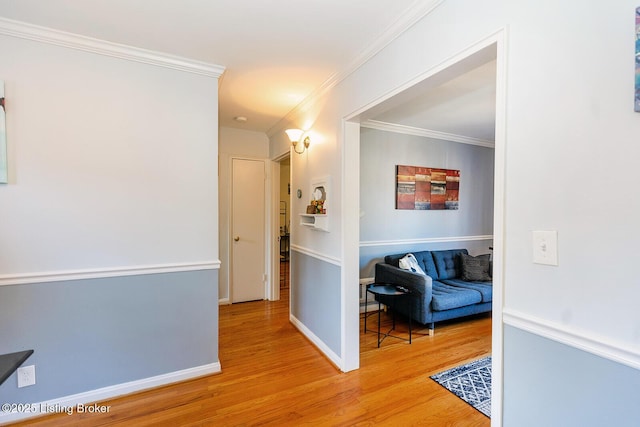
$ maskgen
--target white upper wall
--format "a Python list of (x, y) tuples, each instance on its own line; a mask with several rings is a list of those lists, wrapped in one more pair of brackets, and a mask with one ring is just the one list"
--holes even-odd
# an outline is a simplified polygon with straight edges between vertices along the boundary
[(235, 156), (244, 156), (258, 158), (267, 158), (269, 155), (269, 141), (266, 135), (262, 132), (258, 132), (226, 127), (220, 127), (219, 132), (219, 149), (220, 153), (224, 153), (231, 154)]
[[(374, 104), (436, 70), (452, 58), (503, 29), (506, 39), (506, 124), (506, 153), (504, 249), (505, 310), (522, 313), (574, 334), (602, 338), (636, 354), (640, 341), (640, 313), (635, 305), (640, 298), (635, 261), (640, 252), (640, 230), (635, 219), (640, 216), (640, 200), (629, 192), (629, 186), (640, 179), (635, 160), (639, 155), (640, 114), (633, 112), (634, 74), (635, 2), (628, 0), (612, 2), (551, 1), (447, 0), (322, 98), (305, 106), (294, 121), (299, 127), (308, 122), (327, 142), (301, 156), (292, 156), (293, 185), (304, 187), (312, 177), (328, 174), (333, 176), (333, 197), (341, 200), (342, 166), (349, 180), (350, 159), (342, 159), (343, 119)], [(342, 224), (331, 222), (332, 233), (321, 234), (299, 229), (292, 242), (323, 254), (346, 256), (341, 253)], [(560, 266), (543, 266), (532, 263), (532, 230), (558, 230)], [(304, 203), (294, 204), (294, 215), (302, 211)], [(338, 216), (345, 216), (337, 203)], [(359, 195), (345, 194), (346, 200)]]
[(2, 217), (0, 224), (0, 275), (46, 275), (65, 272), (218, 262), (217, 140), (217, 78), (1, 35), (0, 48), (4, 59), (0, 63), (0, 75), (5, 80), (10, 183), (0, 186)]

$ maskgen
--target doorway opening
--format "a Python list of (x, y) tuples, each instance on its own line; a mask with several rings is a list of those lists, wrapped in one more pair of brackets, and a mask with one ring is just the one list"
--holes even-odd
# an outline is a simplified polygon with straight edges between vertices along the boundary
[(290, 234), (292, 217), (291, 212), (291, 168), (290, 153), (286, 152), (270, 161), (271, 187), (270, 191), (269, 262), (270, 270), (269, 275), (270, 279), (267, 300), (276, 301), (289, 296), (290, 282), (290, 265), (291, 261), (290, 252)]
[(288, 293), (290, 282), (290, 239), (291, 217), (291, 184), (290, 177), (291, 173), (290, 162), (290, 157), (289, 155), (279, 160), (280, 169), (279, 202), (278, 240), (279, 244), (278, 254), (279, 258), (279, 286), (281, 294), (284, 292)]
[[(504, 218), (505, 135), (506, 112), (505, 33), (501, 30), (401, 86), (391, 93), (344, 118), (344, 137), (343, 154), (344, 164), (354, 165), (350, 170), (346, 170), (343, 182), (344, 200), (349, 201), (361, 195), (360, 180), (361, 159), (360, 154), (361, 124), (413, 99), (418, 91), (436, 87), (470, 70), (491, 61), (495, 61), (495, 81), (496, 91), (494, 108), (495, 120), (494, 170), (493, 177), (493, 289), (492, 314), (491, 343), (493, 371), (492, 393), (495, 403), (492, 407), (492, 419), (500, 423), (502, 406), (502, 358), (503, 332), (501, 323), (503, 298)], [(360, 248), (360, 219), (363, 214), (358, 203), (345, 203), (343, 221), (344, 238), (343, 243), (343, 266), (344, 324), (342, 332), (344, 346), (343, 371), (358, 369), (360, 365), (359, 352), (360, 291), (352, 285), (361, 279), (361, 268), (364, 262), (359, 258)]]
[[(367, 284), (375, 282), (375, 264), (382, 261), (386, 255), (416, 254), (430, 251), (464, 249), (474, 256), (481, 255), (490, 257), (493, 244), (495, 108), (496, 98), (496, 60), (489, 53), (481, 57), (485, 62), (478, 65), (475, 61), (467, 68), (444, 78), (436, 86), (425, 81), (410, 88), (409, 94), (401, 93), (404, 102), (396, 102), (361, 121), (360, 144), (360, 280), (361, 305), (365, 305)], [(437, 183), (446, 170), (446, 191)], [(401, 187), (399, 170), (405, 170), (403, 177), (406, 181)], [(447, 285), (434, 281), (434, 295), (439, 287)], [(381, 197), (365, 197), (371, 194), (385, 195)], [(485, 304), (484, 311), (490, 311), (490, 304)], [(415, 175), (407, 176), (409, 170), (415, 171)], [(487, 334), (486, 342), (490, 343), (491, 335)], [(448, 200), (455, 200), (445, 208)], [(465, 318), (455, 318), (459, 322)]]

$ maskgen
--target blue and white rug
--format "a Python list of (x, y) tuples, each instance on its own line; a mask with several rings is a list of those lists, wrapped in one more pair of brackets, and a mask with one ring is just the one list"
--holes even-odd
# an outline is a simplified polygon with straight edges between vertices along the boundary
[(489, 356), (448, 370), (430, 377), (444, 387), (488, 417), (490, 417), (491, 409), (491, 379), (492, 375), (491, 366), (491, 356)]

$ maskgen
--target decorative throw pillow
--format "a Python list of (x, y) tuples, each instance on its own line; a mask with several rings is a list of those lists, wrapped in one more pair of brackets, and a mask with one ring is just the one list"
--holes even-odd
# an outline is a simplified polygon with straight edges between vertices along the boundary
[(408, 270), (421, 275), (426, 275), (423, 269), (419, 265), (417, 260), (413, 254), (409, 253), (399, 260), (399, 266), (401, 269)]
[(492, 279), (489, 273), (490, 269), (490, 254), (479, 255), (475, 257), (461, 253), (460, 255), (461, 267), (461, 279), (465, 281), (491, 281)]

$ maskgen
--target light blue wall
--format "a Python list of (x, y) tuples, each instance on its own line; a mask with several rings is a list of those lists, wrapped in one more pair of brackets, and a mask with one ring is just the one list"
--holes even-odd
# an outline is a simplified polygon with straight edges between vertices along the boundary
[[(467, 248), (473, 254), (488, 253), (491, 240), (424, 244), (386, 245), (379, 242), (440, 238), (458, 238), (464, 236), (484, 236), (493, 234), (493, 205), (494, 149), (378, 130), (363, 128), (361, 132), (360, 167), (360, 204), (361, 208), (360, 233), (360, 243), (377, 242), (372, 246), (362, 246), (360, 252), (360, 277), (372, 277), (373, 265), (387, 254), (430, 249)], [(396, 165), (405, 165), (457, 169), (461, 172), (459, 209), (454, 211), (441, 210), (434, 211), (395, 210)]]
[(504, 427), (591, 427), (613, 426), (620, 427), (640, 426), (640, 406), (638, 402), (638, 390), (640, 386), (640, 371), (571, 347), (507, 325), (504, 331)]
[(341, 280), (341, 267), (292, 249), (291, 254), (291, 313), (328, 347), (337, 355), (341, 355), (341, 290), (340, 286)]
[(480, 240), (476, 241), (468, 241), (424, 243), (396, 245), (384, 245), (366, 246), (360, 247), (360, 278), (364, 278), (373, 277), (375, 272), (375, 264), (379, 262), (383, 262), (386, 255), (414, 252), (426, 250), (440, 250), (449, 249), (466, 248), (470, 254), (474, 255), (491, 253), (490, 246), (491, 248), (493, 240)]
[(15, 373), (0, 386), (0, 403), (34, 403), (218, 362), (218, 275), (216, 270), (198, 271), (17, 285), (0, 287), (0, 354), (30, 349), (35, 351), (24, 365), (36, 365), (36, 385), (18, 389)]

